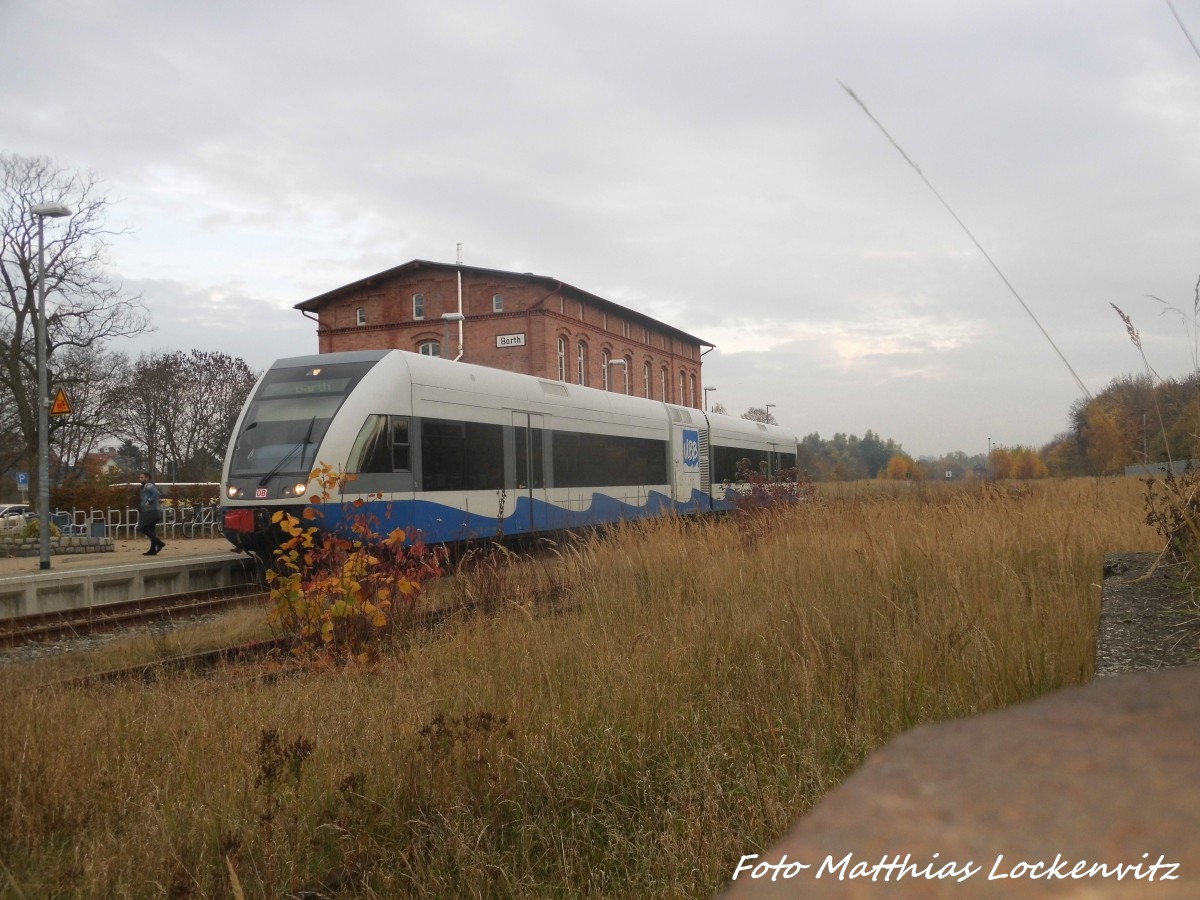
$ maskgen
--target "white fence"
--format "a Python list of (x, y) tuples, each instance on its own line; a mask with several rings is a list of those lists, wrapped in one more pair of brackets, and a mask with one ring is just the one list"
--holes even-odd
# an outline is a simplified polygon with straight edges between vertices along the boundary
[[(106, 510), (88, 509), (56, 510), (52, 515), (52, 520), (65, 532), (88, 535), (99, 531), (102, 525), (104, 535), (118, 539), (128, 539), (134, 536), (138, 522), (138, 510), (134, 508), (110, 508)], [(181, 507), (164, 506), (158, 526), (159, 533), (164, 537), (179, 538), (220, 537), (218, 507), (209, 505), (186, 505)]]

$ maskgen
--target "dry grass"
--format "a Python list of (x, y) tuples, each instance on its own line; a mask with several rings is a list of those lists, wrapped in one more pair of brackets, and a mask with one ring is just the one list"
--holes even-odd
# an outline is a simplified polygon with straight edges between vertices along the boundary
[[(497, 611), (415, 639), (376, 667), (255, 680), (241, 670), (156, 684), (13, 690), (14, 671), (0, 670), (4, 725), (0, 749), (0, 895), (18, 897), (261, 897), (323, 882), (336, 897), (453, 896), (706, 896), (723, 884), (740, 855), (762, 848), (884, 741), (917, 723), (997, 708), (1090, 677), (1104, 553), (1154, 548), (1154, 534), (1141, 523), (1141, 485), (1133, 480), (1081, 480), (1014, 489), (934, 486), (893, 491), (847, 490), (776, 517), (637, 525), (563, 548), (551, 562), (505, 575), (514, 596)], [(540, 613), (529, 600), (549, 588), (563, 596), (568, 612)]]

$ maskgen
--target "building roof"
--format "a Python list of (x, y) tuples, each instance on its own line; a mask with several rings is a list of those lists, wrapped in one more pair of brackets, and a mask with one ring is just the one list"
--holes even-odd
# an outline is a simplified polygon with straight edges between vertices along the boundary
[(545, 286), (551, 292), (561, 290), (583, 298), (602, 310), (615, 312), (625, 316), (636, 322), (648, 324), (664, 329), (681, 338), (701, 346), (714, 347), (715, 345), (661, 321), (575, 287), (556, 278), (528, 273), (519, 273), (469, 266), (434, 262), (426, 260), (413, 260), (398, 266), (360, 279), (294, 305), (295, 309), (316, 313), (324, 304), (401, 277), (425, 270), (433, 270), (453, 273), (458, 271), (480, 277), (500, 277), (510, 280), (521, 280)]

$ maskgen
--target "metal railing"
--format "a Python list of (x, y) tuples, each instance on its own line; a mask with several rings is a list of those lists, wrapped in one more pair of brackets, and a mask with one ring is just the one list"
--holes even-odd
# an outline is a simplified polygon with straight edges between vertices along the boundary
[[(115, 539), (130, 539), (134, 537), (139, 520), (139, 511), (135, 508), (108, 508), (107, 510), (85, 509), (58, 510), (52, 513), (52, 519), (64, 533), (96, 537), (100, 532)], [(221, 533), (219, 525), (218, 508), (214, 505), (197, 505), (179, 507), (167, 506), (162, 509), (162, 517), (158, 524), (158, 533), (166, 538), (180, 538), (220, 537)]]

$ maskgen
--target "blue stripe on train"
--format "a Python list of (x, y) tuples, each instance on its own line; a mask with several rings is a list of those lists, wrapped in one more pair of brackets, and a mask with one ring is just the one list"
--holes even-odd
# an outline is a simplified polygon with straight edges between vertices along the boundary
[[(710, 506), (708, 495), (695, 490), (688, 502), (676, 502), (660, 492), (650, 492), (644, 505), (630, 504), (600, 493), (593, 494), (588, 508), (581, 510), (565, 509), (555, 504), (521, 495), (506, 508), (504, 518), (475, 514), (427, 500), (366, 501), (359, 508), (349, 504), (321, 504), (316, 507), (322, 515), (312, 523), (335, 531), (347, 523), (364, 522), (375, 534), (384, 535), (399, 527), (407, 532), (418, 531), (427, 543), (453, 542), (494, 537), (500, 532), (507, 536), (537, 532), (570, 529), (659, 516), (669, 512), (692, 514), (708, 510)], [(729, 505), (718, 501), (714, 506), (721, 508)]]

